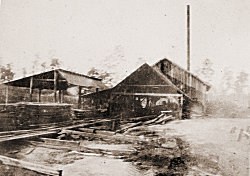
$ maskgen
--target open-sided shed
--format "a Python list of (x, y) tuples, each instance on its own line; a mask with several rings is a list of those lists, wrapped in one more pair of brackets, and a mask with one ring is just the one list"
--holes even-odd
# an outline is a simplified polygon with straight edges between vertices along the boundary
[(173, 104), (175, 101), (178, 108), (181, 108), (183, 101), (183, 97), (182, 92), (163, 75), (155, 69), (147, 64), (143, 64), (142, 66), (132, 73), (117, 85), (111, 89), (89, 94), (82, 96), (85, 98), (92, 98), (100, 102), (105, 102), (105, 98), (108, 102), (108, 110), (111, 115), (122, 112), (133, 115), (143, 115), (150, 114), (152, 109), (152, 111), (160, 111), (159, 107), (154, 106), (162, 100), (171, 101)]
[[(152, 66), (147, 65), (149, 64), (144, 64), (118, 84), (113, 88), (108, 90), (90, 94), (82, 96), (85, 98), (92, 98), (97, 99), (98, 102), (101, 98), (101, 102), (108, 97), (108, 102), (109, 106), (108, 108), (109, 112), (113, 112), (132, 111), (136, 111), (133, 107), (141, 107), (142, 103), (147, 108), (147, 106), (159, 104), (159, 100), (164, 100), (170, 104), (174, 102), (178, 103), (179, 108), (181, 108), (185, 114), (190, 114), (191, 106), (196, 105), (200, 111), (204, 110), (206, 98), (206, 92), (211, 87), (206, 83), (193, 74), (167, 59), (163, 59), (158, 62)], [(143, 110), (139, 108), (138, 113)], [(152, 106), (147, 109), (154, 109)], [(176, 106), (172, 104), (171, 106)]]
[[(69, 71), (62, 69), (53, 69), (53, 70), (42, 72), (21, 78), (9, 81), (4, 83), (6, 85), (11, 86), (24, 87), (29, 88), (30, 100), (31, 102), (32, 100), (32, 96), (34, 88), (39, 90), (39, 96), (38, 101), (40, 102), (41, 98), (41, 94), (43, 89), (47, 89), (55, 91), (54, 92), (54, 102), (63, 102), (64, 92), (66, 90), (71, 87), (76, 86), (80, 87), (79, 88), (79, 103), (81, 100), (82, 90), (83, 88), (101, 90), (106, 88), (106, 86), (102, 83), (101, 79), (99, 79), (91, 77), (81, 74)], [(58, 91), (58, 95), (57, 97), (57, 93)]]

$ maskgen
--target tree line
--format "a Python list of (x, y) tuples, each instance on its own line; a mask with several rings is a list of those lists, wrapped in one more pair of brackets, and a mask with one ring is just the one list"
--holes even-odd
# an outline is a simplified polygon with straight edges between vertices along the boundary
[[(32, 62), (32, 68), (31, 73), (35, 73), (37, 71), (45, 71), (51, 69), (57, 68), (61, 66), (62, 64), (62, 63), (59, 59), (55, 58), (52, 58), (49, 63), (44, 62), (40, 63), (39, 62), (37, 59)], [(7, 63), (9, 64), (4, 65), (0, 65), (0, 82), (10, 81), (10, 80), (14, 79), (15, 73), (13, 70), (13, 64)], [(23, 67), (22, 72), (22, 76), (25, 77), (28, 73), (25, 67), (24, 69)]]
[[(239, 72), (235, 73), (228, 67), (223, 68), (221, 71), (223, 73), (221, 78), (218, 80), (219, 78), (215, 73), (213, 66), (212, 60), (205, 58), (200, 68), (196, 70), (196, 74), (200, 77), (205, 81), (211, 84), (215, 92), (219, 94), (223, 94), (226, 95), (234, 93), (234, 94), (245, 93), (250, 93), (248, 92), (249, 84), (249, 74), (243, 70)], [(213, 80), (216, 75), (217, 82), (219, 82), (219, 84), (217, 85), (213, 85)]]
[[(213, 85), (213, 80), (216, 75), (214, 70), (212, 61), (207, 58), (203, 60), (202, 64), (199, 68), (195, 70), (195, 74), (208, 83), (212, 85), (212, 89), (213, 93), (229, 95), (230, 94), (237, 94), (248, 93), (249, 83), (249, 74), (243, 71), (237, 72), (239, 73), (235, 73), (228, 67), (222, 69), (223, 75), (219, 81), (219, 85)], [(126, 75), (119, 75), (114, 68), (119, 68), (120, 65), (124, 65), (126, 62), (122, 50), (118, 45), (112, 55), (106, 57), (102, 66), (102, 68), (92, 67), (87, 73), (88, 76), (90, 76), (102, 79), (104, 84), (108, 87), (114, 86), (117, 82), (121, 80), (121, 77), (124, 77)], [(34, 73), (38, 71), (45, 71), (51, 69), (62, 67), (64, 63), (57, 58), (53, 58), (48, 62), (41, 62), (36, 58), (32, 63), (32, 68), (30, 73)], [(13, 79), (15, 75), (12, 64), (8, 64), (4, 65), (0, 65), (0, 82), (8, 81)], [(141, 64), (146, 61), (140, 57), (137, 61), (137, 65)], [(26, 68), (23, 68), (22, 73), (24, 77), (28, 74)]]

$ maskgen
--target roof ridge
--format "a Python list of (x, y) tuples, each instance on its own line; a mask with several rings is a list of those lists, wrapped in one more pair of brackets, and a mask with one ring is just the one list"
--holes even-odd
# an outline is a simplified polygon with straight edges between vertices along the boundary
[(190, 71), (186, 70), (186, 69), (179, 65), (167, 58), (164, 58), (154, 64), (153, 66), (160, 62), (165, 60), (178, 67), (186, 72), (190, 74), (200, 81), (204, 84), (209, 87), (210, 87), (212, 86), (208, 83), (202, 80), (196, 75)]
[(90, 76), (83, 74), (71, 71), (60, 68), (56, 69), (58, 70), (66, 72), (77, 75), (82, 76), (93, 79), (101, 81), (103, 79), (99, 78), (98, 78)]
[(11, 82), (27, 78), (34, 76), (40, 75), (41, 74), (48, 73), (54, 71), (62, 71), (67, 72), (72, 74), (81, 76), (95, 80), (100, 81), (102, 81), (102, 79), (94, 77), (89, 76), (82, 74), (71, 71), (65, 69), (59, 68), (52, 68), (54, 69), (44, 70), (39, 72), (33, 73), (28, 74), (27, 76), (19, 77), (9, 81), (4, 81), (3, 84), (8, 84), (6, 83)]
[(172, 81), (168, 79), (165, 75), (158, 70), (152, 66), (150, 66), (152, 69), (153, 70), (162, 78), (163, 78), (163, 80), (172, 86), (178, 91), (190, 99), (192, 98), (184, 92), (182, 90), (172, 83)]

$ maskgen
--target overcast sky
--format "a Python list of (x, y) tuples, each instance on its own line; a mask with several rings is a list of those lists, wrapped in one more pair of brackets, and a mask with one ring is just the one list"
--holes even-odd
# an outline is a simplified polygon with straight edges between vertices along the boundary
[(217, 74), (225, 67), (229, 67), (236, 72), (237, 71), (243, 70), (249, 73), (250, 61), (250, 0), (198, 0), (191, 1), (179, 0), (1, 0), (0, 25), (0, 50), (1, 64), (13, 63), (14, 68), (19, 76), (22, 72), (22, 68), (25, 67), (29, 70), (34, 59), (39, 58), (40, 62), (47, 61), (51, 58), (58, 58), (63, 62), (65, 67), (81, 73), (85, 73), (92, 67), (100, 67), (106, 58), (118, 56), (118, 59), (122, 55), (126, 62), (123, 61), (117, 70), (128, 73), (134, 70), (142, 63), (138, 63), (138, 58), (141, 58), (151, 64), (162, 58), (166, 57), (185, 68), (186, 68), (186, 5), (190, 3), (191, 9), (191, 70), (195, 70), (201, 63), (202, 59), (209, 58), (214, 64), (214, 68)]

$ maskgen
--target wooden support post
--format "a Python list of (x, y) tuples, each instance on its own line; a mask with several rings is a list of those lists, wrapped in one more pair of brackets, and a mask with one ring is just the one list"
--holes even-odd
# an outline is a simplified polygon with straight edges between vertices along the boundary
[(81, 109), (81, 94), (82, 88), (83, 87), (79, 86), (78, 99), (78, 109)]
[(64, 99), (65, 91), (67, 90), (62, 90), (62, 98), (61, 102), (64, 103)]
[(180, 101), (181, 104), (181, 108), (183, 105), (183, 94), (181, 97), (181, 103)]
[(62, 95), (61, 97), (62, 91), (59, 86), (59, 103), (63, 102), (62, 101), (61, 99)]
[(41, 102), (41, 95), (42, 89), (39, 88), (38, 98), (38, 102)]
[(33, 86), (33, 80), (34, 82), (33, 75), (30, 79), (30, 88), (29, 92), (30, 96), (30, 102), (32, 102)]
[(8, 93), (9, 95), (8, 91), (9, 92), (8, 88), (9, 90), (9, 85), (7, 83), (6, 92), (6, 98), (5, 102), (7, 105), (8, 101)]
[(57, 90), (57, 78), (58, 76), (56, 70), (54, 70), (54, 101), (56, 104), (57, 100), (57, 92), (56, 94)]

